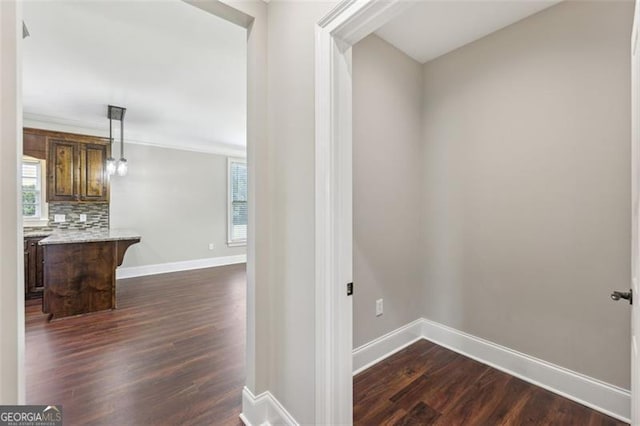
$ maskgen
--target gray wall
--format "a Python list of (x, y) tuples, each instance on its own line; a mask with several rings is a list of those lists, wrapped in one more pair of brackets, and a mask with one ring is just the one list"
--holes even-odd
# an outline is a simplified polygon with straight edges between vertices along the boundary
[(24, 325), (24, 291), (22, 285), (24, 281), (22, 230), (19, 213), (20, 195), (18, 191), (19, 161), (23, 151), (22, 141), (21, 120), (17, 110), (21, 80), (20, 68), (17, 59), (17, 52), (19, 28), (21, 5), (16, 2), (0, 2), (0, 111), (0, 141), (0, 187), (0, 274), (0, 361), (0, 404), (24, 404), (24, 358), (25, 348)]
[[(629, 48), (633, 5), (626, 2), (565, 2), (421, 66), (374, 35), (354, 46), (354, 280), (358, 285), (354, 297), (354, 343), (357, 347), (421, 316), (621, 387), (629, 388), (629, 306), (609, 301), (610, 290), (630, 287), (630, 77)], [(385, 315), (375, 318), (376, 298), (385, 299)]]
[(315, 180), (314, 175), (315, 153), (315, 25), (336, 3), (330, 2), (275, 1), (268, 4), (268, 83), (269, 101), (268, 136), (273, 146), (269, 163), (272, 167), (272, 242), (271, 334), (271, 373), (269, 389), (300, 424), (313, 424), (315, 417), (315, 224)]
[[(420, 230), (424, 216), (421, 211), (423, 187), (422, 176), (423, 149), (422, 128), (423, 86), (423, 69), (421, 65), (375, 35), (371, 35), (354, 46), (353, 55), (353, 275), (356, 286), (353, 302), (353, 345), (357, 347), (422, 316), (422, 299), (416, 296), (422, 294), (422, 264)], [(384, 315), (375, 317), (375, 301), (380, 298), (384, 299)]]
[[(227, 157), (225, 156), (140, 145), (128, 144), (125, 148), (130, 170), (126, 177), (113, 176), (111, 182), (111, 227), (133, 229), (142, 234), (142, 241), (128, 249), (122, 267), (148, 265), (242, 254), (246, 253), (246, 247), (227, 247)], [(214, 243), (216, 249), (208, 250), (209, 243)]]
[(630, 39), (633, 5), (628, 2), (565, 2), (426, 64), (424, 69), (425, 85), (425, 247), (424, 256), (426, 287), (423, 316), (480, 337), (622, 387), (629, 388), (629, 306), (609, 301), (610, 290), (630, 287)]

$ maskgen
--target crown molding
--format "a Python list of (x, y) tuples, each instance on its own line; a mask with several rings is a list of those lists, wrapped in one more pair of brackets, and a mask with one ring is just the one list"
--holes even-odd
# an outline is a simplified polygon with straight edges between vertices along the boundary
[[(105, 127), (104, 123), (88, 122), (45, 115), (28, 113), (23, 113), (23, 123), (24, 127), (31, 127), (46, 130), (75, 133), (101, 137), (108, 137), (108, 127)], [(133, 132), (132, 137), (128, 137), (125, 143), (130, 144), (185, 151), (237, 157), (246, 157), (246, 150), (227, 144), (215, 143), (208, 147), (204, 147), (200, 145), (184, 145), (161, 143), (154, 142), (142, 139)]]

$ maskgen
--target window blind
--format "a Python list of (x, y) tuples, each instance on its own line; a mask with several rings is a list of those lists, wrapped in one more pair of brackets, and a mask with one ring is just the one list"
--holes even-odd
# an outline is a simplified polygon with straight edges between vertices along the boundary
[(247, 194), (248, 181), (247, 180), (247, 170), (246, 163), (242, 162), (233, 162), (230, 164), (231, 196), (231, 215), (230, 238), (231, 242), (239, 242), (246, 241), (247, 237), (248, 212), (247, 203), (248, 199)]
[(39, 217), (41, 209), (41, 181), (40, 166), (39, 162), (24, 161), (22, 164), (22, 209), (24, 217)]

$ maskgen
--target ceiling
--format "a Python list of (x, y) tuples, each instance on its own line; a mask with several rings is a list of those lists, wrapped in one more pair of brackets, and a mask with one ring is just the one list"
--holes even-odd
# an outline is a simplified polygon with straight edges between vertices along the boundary
[(451, 0), (449, 1), (417, 1), (400, 15), (379, 29), (376, 34), (420, 63), (424, 63), (505, 27), (553, 5), (560, 1), (527, 0), (511, 1), (500, 0), (492, 1), (479, 0), (463, 1)]
[(108, 134), (107, 104), (127, 107), (125, 119), (125, 141), (142, 143), (208, 152), (245, 150), (246, 143), (246, 30), (181, 1), (31, 1), (24, 3), (24, 19), (31, 35), (23, 41), (23, 102), (25, 122), (51, 123), (58, 127), (88, 129), (101, 134)]

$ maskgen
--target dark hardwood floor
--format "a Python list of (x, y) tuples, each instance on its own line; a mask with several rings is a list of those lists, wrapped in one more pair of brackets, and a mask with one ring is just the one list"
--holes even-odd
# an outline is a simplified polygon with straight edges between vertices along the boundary
[[(123, 280), (118, 282), (118, 310), (47, 322), (37, 300), (27, 301), (26, 346), (27, 404), (62, 404), (66, 425), (240, 425), (241, 393), (244, 384), (246, 284), (245, 265), (230, 266)], [(624, 424), (597, 412), (429, 342), (422, 340), (354, 377), (354, 423), (362, 425), (396, 424), (401, 425), (574, 425), (587, 426)]]
[(241, 393), (244, 384), (246, 284), (245, 265), (229, 266), (122, 280), (117, 283), (118, 309), (110, 311), (46, 322), (46, 316), (40, 312), (39, 300), (27, 301), (26, 342), (27, 404), (62, 404), (65, 425), (240, 425)]
[(574, 425), (578, 426), (619, 425), (625, 424), (586, 407), (422, 339), (354, 377), (354, 423), (361, 425), (437, 425), (442, 426), (465, 425), (491, 426), (496, 425)]

